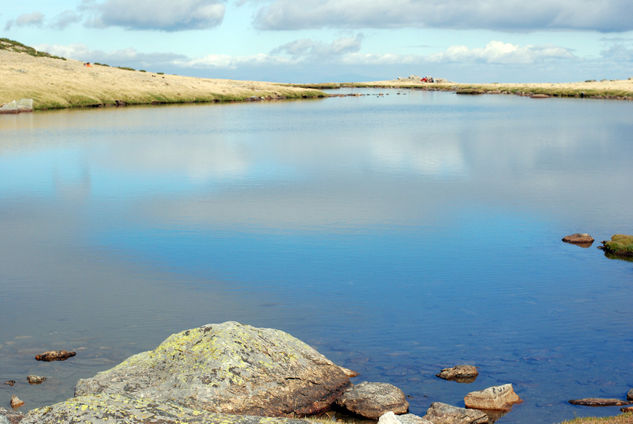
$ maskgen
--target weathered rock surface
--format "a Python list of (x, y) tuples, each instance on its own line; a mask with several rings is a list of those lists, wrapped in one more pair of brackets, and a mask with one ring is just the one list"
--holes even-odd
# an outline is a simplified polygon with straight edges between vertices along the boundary
[(313, 414), (329, 407), (349, 385), (349, 379), (340, 368), (305, 343), (280, 330), (257, 328), (233, 322), (228, 322), (221, 324), (211, 324), (172, 335), (154, 350), (134, 355), (112, 369), (100, 373), (92, 378), (79, 380), (75, 389), (75, 396), (94, 394), (126, 394), (139, 398), (151, 399), (156, 402), (172, 401), (182, 406), (214, 412), (263, 416), (285, 416)]
[(620, 256), (629, 257), (633, 257), (633, 236), (629, 235), (616, 234), (612, 236), (610, 241), (602, 241), (603, 246), (600, 247), (606, 252), (613, 255)]
[(489, 422), (488, 416), (484, 412), (476, 410), (461, 408), (438, 402), (432, 403), (423, 419), (427, 420), (434, 424), (485, 424)]
[(378, 424), (434, 424), (429, 421), (418, 416), (413, 414), (409, 414), (397, 415), (390, 411), (381, 416), (378, 421)]
[(22, 413), (15, 411), (10, 411), (6, 409), (0, 407), (0, 424), (18, 424), (25, 417)]
[(340, 368), (346, 376), (351, 378), (359, 376), (359, 373), (350, 369), (344, 367), (340, 367)]
[(478, 375), (478, 371), (476, 367), (471, 365), (458, 365), (451, 368), (445, 368), (440, 371), (440, 373), (436, 374), (437, 377), (448, 380), (453, 380), (459, 382), (465, 382), (469, 383), (474, 381)]
[(348, 388), (336, 402), (340, 406), (355, 414), (371, 419), (377, 419), (387, 412), (391, 411), (397, 414), (403, 414), (408, 411), (409, 405), (403, 392), (397, 387), (387, 383), (361, 382), (363, 383)]
[(198, 423), (213, 424), (311, 424), (307, 421), (295, 419), (273, 418), (220, 414), (207, 411), (184, 407), (172, 402), (159, 402), (150, 398), (138, 398), (125, 395), (103, 394), (73, 398), (56, 404), (31, 411), (26, 415), (21, 424), (55, 424), (59, 423), (74, 424), (86, 423), (139, 424), (157, 423), (164, 424)]
[(76, 352), (70, 351), (60, 350), (62, 351), (48, 351), (41, 354), (35, 355), (35, 359), (39, 361), (44, 361), (48, 362), (53, 361), (63, 361), (67, 359), (76, 355)]
[(630, 389), (627, 394), (627, 400), (633, 401), (633, 389)]
[(511, 409), (514, 404), (522, 402), (518, 395), (515, 393), (511, 384), (505, 384), (505, 385), (489, 387), (481, 391), (476, 391), (468, 393), (464, 399), (466, 407), (475, 409), (486, 410), (506, 411)]
[(633, 401), (626, 401), (618, 399), (610, 398), (584, 398), (582, 399), (569, 400), (569, 403), (575, 405), (589, 406), (593, 407), (616, 406), (620, 406), (633, 404)]
[(24, 405), (24, 401), (21, 400), (18, 396), (14, 395), (11, 396), (10, 404), (12, 408), (16, 409)]
[(42, 376), (30, 375), (26, 377), (29, 384), (40, 384), (47, 380), (47, 378)]
[(576, 233), (563, 237), (562, 241), (568, 243), (577, 244), (583, 247), (589, 247), (594, 241), (593, 237), (587, 233)]

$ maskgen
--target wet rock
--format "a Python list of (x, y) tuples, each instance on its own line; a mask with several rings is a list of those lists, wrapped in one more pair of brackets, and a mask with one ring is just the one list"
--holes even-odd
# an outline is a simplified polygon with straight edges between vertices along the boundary
[(44, 361), (48, 362), (53, 361), (63, 361), (67, 359), (76, 355), (76, 352), (70, 351), (60, 350), (62, 351), (49, 351), (36, 355), (35, 359), (39, 361)]
[(436, 374), (437, 377), (448, 380), (453, 380), (459, 382), (470, 383), (474, 381), (478, 375), (478, 371), (476, 367), (471, 365), (458, 365), (451, 368), (446, 368), (442, 369), (440, 373)]
[(361, 382), (363, 383), (348, 388), (336, 402), (340, 406), (355, 414), (371, 419), (377, 419), (387, 412), (391, 411), (397, 414), (403, 414), (408, 411), (409, 405), (403, 392), (397, 387), (387, 383)]
[(627, 394), (627, 400), (633, 401), (633, 389), (630, 389)]
[(173, 424), (187, 423), (195, 424), (311, 424), (304, 420), (220, 414), (202, 410), (184, 407), (172, 402), (159, 402), (150, 398), (137, 398), (124, 395), (104, 394), (74, 398), (49, 406), (30, 411), (20, 424), (92, 423), (110, 423), (145, 424), (150, 423)]
[(24, 414), (16, 411), (10, 411), (4, 408), (0, 408), (0, 424), (18, 424), (24, 418)]
[(24, 401), (21, 400), (18, 396), (14, 395), (11, 396), (10, 404), (12, 408), (16, 409), (24, 405)]
[(16, 383), (16, 381), (14, 380), (8, 380), (4, 382), (4, 384), (10, 386), (14, 386)]
[(599, 247), (607, 253), (617, 256), (633, 257), (633, 236), (629, 235), (616, 234), (612, 236), (610, 241), (602, 241), (603, 246)]
[(633, 407), (624, 407), (620, 409), (621, 412), (626, 413), (633, 413)]
[(581, 399), (569, 400), (569, 404), (595, 407), (616, 406), (620, 406), (633, 404), (633, 401), (624, 401), (619, 399), (609, 398), (585, 398)]
[(350, 369), (343, 367), (339, 367), (347, 377), (351, 378), (359, 376), (359, 373)]
[(432, 403), (423, 419), (427, 420), (435, 424), (485, 424), (489, 422), (488, 416), (484, 412), (476, 410), (461, 408), (438, 402)]
[(47, 380), (47, 378), (42, 376), (30, 375), (26, 377), (29, 384), (40, 384)]
[(378, 424), (434, 424), (429, 421), (418, 416), (413, 414), (409, 414), (397, 415), (390, 411), (381, 416), (378, 421)]
[(326, 409), (336, 400), (349, 385), (349, 379), (338, 366), (303, 342), (280, 330), (257, 328), (233, 322), (228, 322), (221, 324), (211, 324), (172, 335), (154, 350), (132, 356), (116, 367), (98, 374), (92, 378), (79, 380), (75, 389), (75, 396), (94, 394), (125, 394), (158, 402), (171, 401), (187, 407), (222, 413), (273, 416), (310, 415)]
[(576, 233), (574, 234), (568, 235), (562, 238), (562, 241), (567, 243), (576, 244), (582, 247), (589, 247), (594, 243), (594, 238), (587, 233)]
[(481, 391), (476, 391), (468, 393), (464, 399), (465, 405), (468, 408), (484, 410), (505, 411), (510, 410), (514, 404), (522, 402), (518, 395), (515, 393), (511, 384), (505, 384), (505, 385), (489, 387)]

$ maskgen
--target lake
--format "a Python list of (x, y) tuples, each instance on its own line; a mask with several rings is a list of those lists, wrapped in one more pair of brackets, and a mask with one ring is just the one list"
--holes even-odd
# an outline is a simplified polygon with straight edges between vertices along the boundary
[[(362, 373), (357, 380), (384, 381), (400, 386), (410, 397), (411, 411), (422, 416), (433, 400), (462, 406), (465, 393), (510, 382), (524, 401), (498, 423), (556, 422), (576, 416), (615, 415), (620, 409), (570, 406), (566, 400), (583, 397), (624, 398), (633, 384), (633, 262), (609, 259), (595, 247), (615, 233), (633, 234), (633, 118), (633, 102), (526, 98), (511, 96), (463, 96), (439, 92), (356, 89), (367, 96), (292, 102), (149, 107), (51, 112), (0, 117), (0, 380), (17, 379), (16, 387), (0, 386), (1, 403), (17, 392), (30, 408), (71, 398), (76, 380), (110, 368), (134, 353), (153, 348), (172, 333), (204, 324), (230, 320), (289, 331), (339, 364)], [(470, 385), (436, 379), (440, 369), (462, 363), (478, 365), (481, 376)], [(77, 357), (58, 363), (38, 363), (32, 355), (52, 348), (77, 350)], [(564, 234), (589, 231), (598, 242), (586, 249), (560, 242)], [(28, 386), (27, 373), (50, 377), (42, 386)]]

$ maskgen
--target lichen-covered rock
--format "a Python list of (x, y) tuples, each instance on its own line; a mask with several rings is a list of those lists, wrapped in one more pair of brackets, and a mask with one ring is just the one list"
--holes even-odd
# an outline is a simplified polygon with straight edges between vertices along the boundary
[(313, 414), (329, 407), (350, 383), (348, 378), (340, 368), (305, 343), (280, 330), (258, 328), (233, 322), (228, 322), (221, 324), (211, 324), (172, 335), (154, 350), (134, 355), (112, 369), (100, 373), (92, 378), (80, 380), (75, 387), (75, 396), (94, 394), (128, 394), (135, 397), (151, 399), (157, 402), (172, 401), (184, 406), (214, 412), (263, 416), (289, 416)]
[(464, 399), (466, 407), (475, 409), (486, 410), (506, 411), (511, 409), (514, 404), (523, 402), (516, 393), (515, 393), (511, 384), (505, 384), (505, 385), (489, 387), (481, 391), (476, 391), (468, 393)]
[(478, 371), (476, 367), (471, 365), (458, 365), (451, 368), (445, 368), (440, 371), (440, 373), (436, 374), (437, 377), (448, 380), (454, 380), (460, 382), (470, 383), (474, 381), (478, 375)]
[(432, 403), (423, 419), (430, 421), (434, 424), (487, 424), (489, 421), (488, 416), (483, 412), (476, 410), (461, 408), (438, 402)]
[(413, 414), (409, 414), (397, 415), (390, 411), (381, 416), (378, 421), (378, 424), (434, 424), (429, 421), (418, 416)]
[(387, 412), (391, 411), (397, 414), (403, 414), (408, 411), (409, 405), (403, 392), (397, 387), (387, 383), (361, 382), (363, 383), (348, 388), (336, 402), (340, 406), (355, 414), (371, 419), (377, 419)]
[(628, 235), (617, 234), (612, 236), (610, 241), (603, 241), (603, 246), (600, 247), (607, 253), (618, 256), (633, 257), (633, 235)]
[(159, 402), (149, 398), (137, 398), (126, 395), (102, 394), (74, 398), (49, 406), (33, 410), (28, 413), (20, 424), (79, 424), (89, 423), (112, 424), (143, 424), (152, 423), (169, 424), (194, 423), (217, 424), (311, 424), (307, 421), (294, 419), (274, 418), (221, 414), (185, 407), (172, 402)]

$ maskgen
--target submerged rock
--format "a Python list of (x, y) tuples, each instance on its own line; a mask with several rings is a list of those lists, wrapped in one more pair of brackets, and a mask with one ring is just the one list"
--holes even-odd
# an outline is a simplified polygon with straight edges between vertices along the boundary
[(607, 253), (617, 256), (633, 257), (633, 236), (629, 235), (616, 234), (612, 236), (610, 241), (602, 241), (603, 246), (599, 247)]
[(48, 362), (55, 361), (63, 361), (71, 357), (76, 356), (76, 352), (72, 351), (60, 350), (62, 351), (49, 351), (36, 355), (35, 359), (39, 361), (44, 361)]
[(582, 247), (589, 247), (594, 243), (594, 238), (587, 233), (576, 233), (574, 234), (568, 235), (562, 238), (562, 241), (567, 243), (576, 244)]
[(42, 376), (30, 375), (26, 377), (29, 384), (40, 384), (47, 380), (47, 378)]
[(483, 410), (504, 411), (510, 410), (514, 404), (523, 402), (513, 390), (512, 384), (505, 384), (505, 385), (489, 387), (481, 391), (476, 391), (468, 393), (464, 399), (465, 405), (468, 408)]
[(378, 421), (378, 424), (433, 424), (433, 423), (414, 414), (409, 414), (397, 415), (390, 411), (382, 415), (381, 415)]
[(19, 408), (24, 405), (24, 401), (23, 401), (17, 396), (12, 394), (10, 402), (11, 407), (15, 409)]
[(211, 424), (311, 424), (305, 420), (221, 414), (185, 407), (172, 402), (160, 402), (150, 398), (138, 398), (125, 395), (103, 394), (79, 397), (31, 411), (26, 416), (20, 424), (94, 423), (114, 423), (137, 424), (157, 423), (164, 424), (198, 423)]
[(257, 328), (233, 322), (227, 322), (222, 324), (211, 324), (172, 335), (154, 350), (134, 355), (112, 369), (100, 373), (92, 378), (79, 380), (75, 389), (75, 396), (94, 394), (123, 394), (152, 400), (159, 403), (169, 401), (188, 407), (214, 412), (268, 416), (288, 416), (313, 414), (328, 408), (350, 384), (349, 379), (340, 368), (305, 343), (280, 330)]
[(336, 402), (340, 406), (355, 414), (371, 419), (377, 419), (387, 412), (391, 411), (397, 414), (403, 414), (408, 411), (409, 405), (403, 392), (397, 387), (387, 383), (361, 382), (363, 383), (348, 388)]
[(474, 381), (478, 375), (478, 371), (476, 367), (471, 365), (458, 365), (451, 368), (446, 368), (442, 369), (440, 373), (436, 374), (437, 377), (447, 380), (453, 380), (459, 382), (470, 383)]
[(434, 424), (485, 424), (489, 422), (488, 416), (484, 412), (476, 410), (461, 408), (438, 402), (432, 403), (423, 419), (430, 421)]
[(619, 399), (607, 398), (585, 398), (581, 399), (569, 400), (569, 404), (595, 407), (616, 406), (620, 406), (633, 404), (633, 401), (624, 401)]

